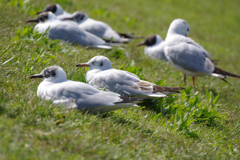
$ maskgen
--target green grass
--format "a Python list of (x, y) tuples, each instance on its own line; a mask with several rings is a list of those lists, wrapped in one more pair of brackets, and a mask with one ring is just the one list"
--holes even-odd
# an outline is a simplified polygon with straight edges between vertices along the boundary
[[(74, 67), (81, 62), (86, 62), (95, 55), (103, 55), (109, 57), (114, 68), (127, 70), (137, 74), (143, 79), (165, 86), (184, 86), (182, 74), (174, 69), (169, 63), (151, 59), (143, 53), (143, 48), (135, 48), (136, 44), (143, 40), (136, 40), (129, 44), (124, 50), (114, 49), (109, 51), (88, 49), (75, 45), (65, 44), (57, 40), (50, 40), (40, 34), (33, 32), (34, 25), (25, 24), (25, 20), (36, 17), (35, 12), (39, 11), (48, 4), (53, 2), (45, 0), (36, 2), (32, 0), (28, 1), (19, 0), (0, 0), (0, 31), (1, 36), (0, 47), (0, 88), (0, 159), (240, 159), (240, 127), (239, 123), (240, 113), (240, 79), (228, 78), (233, 87), (213, 77), (202, 77), (196, 78), (197, 89), (192, 89), (191, 78), (187, 79), (187, 89), (172, 98), (166, 98), (162, 100), (154, 100), (144, 103), (141, 107), (119, 110), (103, 115), (93, 115), (74, 110), (67, 110), (62, 107), (53, 107), (50, 102), (43, 102), (36, 95), (37, 87), (41, 80), (30, 80), (28, 76), (38, 73), (48, 66), (59, 65), (66, 71), (68, 79), (79, 81), (85, 81), (85, 69)], [(152, 0), (113, 1), (105, 0), (78, 1), (57, 0), (59, 4), (69, 12), (80, 10), (88, 13), (90, 17), (107, 22), (116, 30), (120, 32), (132, 32), (138, 35), (160, 34), (164, 39), (171, 21), (176, 18), (183, 18), (190, 24), (190, 37), (200, 44), (211, 53), (213, 59), (220, 59), (218, 67), (240, 75), (240, 66), (238, 62), (240, 58), (240, 37), (239, 33), (240, 19), (239, 10), (240, 2), (236, 0), (229, 1), (225, 0), (217, 1), (199, 0), (191, 1), (183, 0), (179, 1), (167, 0), (158, 1)], [(168, 111), (162, 115), (158, 104)], [(128, 59), (125, 54), (129, 54)]]

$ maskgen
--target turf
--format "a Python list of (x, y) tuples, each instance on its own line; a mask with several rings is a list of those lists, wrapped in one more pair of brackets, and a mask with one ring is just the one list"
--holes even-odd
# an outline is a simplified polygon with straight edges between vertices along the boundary
[[(235, 78), (228, 78), (231, 86), (213, 77), (202, 77), (196, 78), (197, 89), (192, 89), (192, 83), (190, 78), (187, 79), (188, 86), (184, 86), (182, 74), (174, 69), (169, 63), (152, 59), (143, 53), (143, 48), (134, 47), (143, 39), (135, 40), (123, 49), (114, 49), (109, 51), (89, 49), (76, 45), (66, 44), (57, 40), (51, 40), (33, 31), (34, 24), (28, 25), (25, 21), (36, 16), (34, 13), (41, 10), (52, 1), (43, 0), (38, 2), (31, 0), (0, 0), (0, 31), (1, 36), (0, 47), (0, 88), (0, 159), (148, 159), (240, 159), (240, 127), (239, 123), (240, 113), (240, 80)], [(240, 43), (239, 29), (240, 23), (239, 7), (240, 1), (236, 0), (229, 1), (225, 0), (218, 1), (200, 0), (191, 1), (185, 0), (176, 1), (170, 0), (138, 0), (126, 1), (106, 0), (76, 1), (57, 0), (56, 2), (69, 12), (80, 10), (88, 13), (89, 17), (106, 22), (119, 32), (131, 32), (145, 37), (151, 34), (160, 34), (164, 39), (171, 21), (177, 18), (185, 19), (190, 26), (190, 37), (200, 44), (211, 53), (213, 59), (219, 60), (218, 67), (239, 75)], [(85, 81), (85, 74), (87, 70), (75, 67), (79, 62), (86, 62), (95, 55), (103, 55), (109, 57), (114, 68), (123, 69), (137, 74), (143, 79), (165, 86), (186, 87), (186, 90), (172, 98), (168, 98), (146, 102), (141, 107), (119, 110), (103, 115), (94, 115), (75, 110), (67, 110), (61, 106), (53, 107), (50, 102), (43, 102), (36, 95), (37, 87), (41, 81), (28, 79), (28, 77), (51, 65), (59, 65), (66, 71), (68, 80)], [(167, 111), (164, 115), (160, 114), (162, 108)]]

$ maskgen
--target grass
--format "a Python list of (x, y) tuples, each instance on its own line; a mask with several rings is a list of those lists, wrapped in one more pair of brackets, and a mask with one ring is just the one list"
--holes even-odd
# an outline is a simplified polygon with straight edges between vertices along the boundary
[[(109, 51), (88, 49), (80, 46), (67, 44), (57, 40), (50, 40), (40, 34), (33, 32), (34, 25), (25, 24), (25, 21), (36, 16), (35, 12), (39, 11), (48, 4), (53, 2), (45, 0), (40, 2), (17, 0), (0, 0), (0, 27), (1, 33), (0, 50), (0, 88), (0, 159), (240, 159), (240, 127), (239, 123), (240, 113), (240, 79), (228, 78), (233, 87), (213, 77), (202, 77), (196, 78), (197, 89), (192, 89), (191, 78), (187, 79), (186, 90), (172, 98), (150, 101), (137, 108), (119, 110), (103, 115), (93, 115), (73, 110), (69, 111), (61, 107), (53, 107), (50, 102), (43, 102), (36, 95), (37, 87), (41, 81), (27, 79), (30, 75), (38, 73), (47, 66), (56, 65), (63, 67), (67, 74), (68, 79), (79, 81), (85, 81), (86, 70), (74, 66), (81, 62), (86, 62), (95, 55), (103, 55), (109, 57), (112, 62), (114, 68), (123, 69), (137, 74), (143, 79), (165, 86), (184, 86), (182, 74), (178, 72), (168, 63), (152, 59), (143, 54), (143, 48), (135, 48), (136, 44), (143, 40), (136, 40), (129, 44), (124, 50), (114, 49)], [(236, 0), (230, 1), (225, 0), (219, 1), (198, 0), (192, 1), (183, 0), (179, 1), (167, 0), (157, 1), (151, 0), (146, 2), (142, 0), (124, 1), (94, 0), (90, 1), (64, 0), (57, 0), (59, 4), (69, 12), (80, 10), (88, 13), (90, 17), (107, 22), (116, 30), (120, 32), (133, 32), (138, 35), (160, 34), (164, 39), (171, 20), (178, 18), (183, 18), (190, 24), (190, 36), (211, 53), (213, 59), (219, 59), (219, 67), (231, 72), (239, 74), (240, 45), (239, 27), (240, 23), (239, 8), (240, 2)], [(159, 103), (168, 111), (163, 116), (157, 107)]]

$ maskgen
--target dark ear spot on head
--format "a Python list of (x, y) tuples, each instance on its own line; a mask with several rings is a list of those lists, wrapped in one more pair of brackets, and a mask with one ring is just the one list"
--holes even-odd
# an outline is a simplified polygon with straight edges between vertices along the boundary
[(55, 70), (52, 70), (51, 73), (53, 77), (57, 74), (56, 73)]
[(84, 19), (84, 15), (82, 15), (80, 19), (83, 20)]
[(101, 62), (99, 66), (103, 66), (103, 62)]
[(184, 24), (187, 24), (185, 23), (187, 22), (183, 21)]
[(54, 71), (57, 71), (53, 68), (48, 68), (44, 70), (44, 77), (46, 78), (51, 77), (55, 77), (56, 76), (56, 72)]
[(38, 19), (38, 23), (39, 21), (43, 22), (47, 20), (48, 18), (48, 13), (46, 12), (42, 12), (44, 13), (39, 14)]

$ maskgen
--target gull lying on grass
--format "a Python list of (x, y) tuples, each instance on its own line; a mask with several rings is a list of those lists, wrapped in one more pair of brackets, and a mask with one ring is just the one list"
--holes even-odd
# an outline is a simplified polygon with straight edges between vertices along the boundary
[(101, 38), (105, 39), (109, 41), (113, 41), (112, 40), (117, 43), (127, 43), (132, 40), (130, 39), (137, 38), (143, 38), (139, 36), (133, 36), (132, 34), (118, 33), (112, 29), (109, 25), (103, 22), (99, 21), (93, 19), (88, 17), (86, 13), (81, 12), (77, 11), (72, 14), (69, 13), (63, 10), (61, 6), (58, 4), (50, 4), (45, 7), (43, 11), (39, 12), (36, 13), (38, 14), (44, 12), (49, 11), (56, 15), (58, 19), (62, 20), (66, 19), (71, 20), (73, 20), (78, 23), (80, 28), (97, 36)]
[[(195, 78), (193, 77), (200, 76), (210, 75), (221, 79), (228, 83), (225, 79), (228, 75), (229, 76), (240, 78), (240, 76), (233, 74), (216, 67), (210, 59), (210, 54), (201, 46), (195, 42), (190, 38), (186, 37), (188, 32), (184, 31), (187, 29), (184, 26), (186, 25), (186, 21), (181, 22), (177, 19), (178, 23), (182, 23), (182, 25), (174, 25), (176, 24), (176, 20), (174, 20), (171, 24), (168, 31), (167, 36), (165, 40), (166, 46), (164, 50), (165, 55), (168, 60), (173, 66), (176, 69), (184, 74), (184, 81), (186, 85), (186, 75), (191, 76), (192, 76), (193, 83), (194, 89), (195, 87)], [(184, 32), (186, 33), (184, 36)]]
[(138, 103), (143, 98), (136, 98), (120, 97), (120, 95), (116, 93), (111, 92), (101, 91), (88, 84), (69, 80), (67, 80), (66, 75), (62, 68), (58, 66), (53, 66), (45, 68), (40, 74), (33, 75), (29, 78), (40, 78), (44, 80), (39, 84), (37, 92), (37, 96), (45, 100), (52, 100), (54, 104), (60, 104), (65, 106), (68, 108), (77, 108), (81, 110), (87, 110), (90, 112), (98, 112), (102, 113), (123, 108), (133, 107), (138, 106), (134, 103)]
[(86, 75), (86, 81), (93, 86), (97, 88), (104, 89), (121, 94), (123, 96), (134, 96), (138, 95), (154, 97), (167, 97), (167, 95), (171, 94), (180, 93), (179, 90), (185, 89), (181, 87), (165, 87), (157, 86), (156, 84), (141, 80), (140, 80), (138, 76), (132, 73), (125, 71), (114, 69), (113, 69), (110, 61), (107, 57), (101, 56), (96, 56), (86, 63), (79, 64), (76, 66), (85, 67), (89, 67), (89, 70)]
[(144, 42), (138, 44), (137, 46), (141, 46), (145, 45), (144, 52), (146, 54), (150, 56), (151, 58), (156, 59), (166, 60), (167, 62), (167, 60), (164, 53), (164, 47), (166, 46), (164, 41), (162, 39), (160, 35), (151, 35), (147, 37)]
[(38, 23), (35, 27), (35, 28), (38, 32), (43, 33), (47, 32), (47, 34), (50, 38), (55, 39), (59, 39), (78, 44), (91, 47), (94, 48), (111, 49), (113, 45), (114, 44), (108, 43), (105, 42), (105, 41), (98, 37), (90, 33), (85, 31), (78, 27), (77, 23), (73, 22), (65, 22), (57, 19), (55, 15), (51, 12), (44, 12), (40, 14), (39, 14), (37, 18), (26, 21), (27, 23), (31, 22), (35, 22)]
[(89, 18), (87, 14), (82, 12), (77, 11), (73, 13), (72, 16), (65, 18), (62, 19), (65, 20), (72, 20), (78, 23), (79, 27), (84, 30), (93, 34), (101, 38), (111, 41), (119, 43), (127, 43), (132, 40), (131, 39), (131, 38), (135, 38), (130, 36), (123, 38), (122, 38), (119, 33), (118, 33), (114, 30), (107, 24), (103, 22), (95, 20), (91, 18)]
[[(151, 35), (145, 39), (145, 41), (137, 45), (137, 46), (141, 46), (145, 45), (144, 52), (146, 54), (155, 59), (161, 58), (159, 59), (163, 60), (167, 60), (166, 55), (165, 57), (164, 49), (166, 45), (166, 42), (162, 40), (161, 36), (159, 35)], [(171, 23), (171, 27), (169, 29), (169, 33), (174, 33), (184, 36), (188, 37), (190, 29), (188, 24), (185, 20), (181, 19), (176, 19)]]

